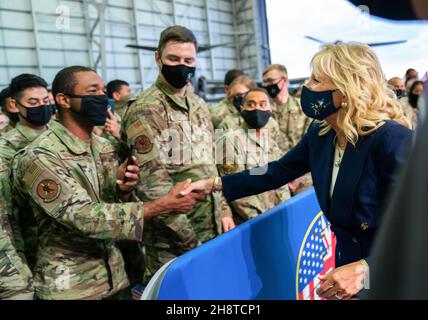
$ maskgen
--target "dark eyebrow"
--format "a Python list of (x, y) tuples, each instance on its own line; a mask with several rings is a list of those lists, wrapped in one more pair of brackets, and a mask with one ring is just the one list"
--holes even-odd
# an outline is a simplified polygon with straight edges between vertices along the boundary
[[(38, 101), (38, 98), (32, 97), (31, 96), (28, 100), (28, 101), (33, 100)], [(42, 100), (49, 98), (48, 94), (47, 97), (46, 95), (43, 99), (42, 97)]]
[[(173, 54), (168, 54), (166, 57), (169, 59), (179, 59), (182, 58)], [(195, 60), (195, 57), (185, 57), (183, 58), (187, 60), (192, 59), (190, 60)]]
[(167, 58), (172, 59), (170, 58), (175, 58), (180, 59), (180, 57), (173, 54), (169, 54), (168, 53)]

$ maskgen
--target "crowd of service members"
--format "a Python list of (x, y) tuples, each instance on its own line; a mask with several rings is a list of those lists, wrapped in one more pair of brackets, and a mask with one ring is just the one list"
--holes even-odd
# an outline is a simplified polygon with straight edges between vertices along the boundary
[[(289, 76), (286, 68), (278, 63), (264, 69), (262, 87), (241, 70), (233, 69), (225, 74), (224, 85), (226, 97), (215, 106), (210, 106), (195, 94), (189, 81), (195, 74), (197, 44), (193, 33), (184, 27), (174, 26), (162, 31), (155, 59), (160, 73), (155, 83), (135, 98), (127, 81), (115, 80), (106, 85), (94, 70), (81, 66), (69, 67), (57, 72), (50, 91), (45, 80), (34, 74), (23, 74), (12, 79), (10, 85), (1, 92), (0, 145), (0, 299), (139, 299), (144, 288), (159, 268), (167, 262), (277, 205), (311, 186), (310, 173), (276, 190), (227, 203), (220, 191), (207, 196), (195, 192), (184, 196), (180, 193), (193, 181), (226, 175), (257, 167), (279, 158), (297, 144), (305, 134), (312, 121), (302, 111), (297, 90), (294, 95), (289, 93)], [(409, 68), (404, 79), (392, 78), (389, 82), (401, 104), (403, 112), (414, 129), (418, 122), (418, 99), (424, 88), (415, 70)], [(207, 153), (221, 154), (220, 161), (198, 161), (202, 150), (212, 150)], [(169, 145), (170, 140), (162, 137), (169, 130), (174, 131), (180, 139)], [(219, 148), (200, 138), (208, 134)], [(214, 133), (217, 128), (223, 130), (219, 137)], [(174, 153), (174, 161), (168, 161)]]

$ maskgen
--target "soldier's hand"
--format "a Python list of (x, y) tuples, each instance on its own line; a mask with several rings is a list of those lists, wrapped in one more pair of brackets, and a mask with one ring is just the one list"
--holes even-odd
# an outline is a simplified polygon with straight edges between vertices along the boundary
[[(137, 164), (137, 159), (134, 155), (132, 158), (132, 164), (128, 166), (127, 165), (127, 161), (126, 159), (124, 163), (122, 163), (118, 169), (117, 174), (117, 180), (116, 182), (120, 190), (125, 193), (131, 191), (138, 183), (139, 179), (138, 175), (139, 171), (138, 162)], [(125, 176), (126, 178), (126, 183), (125, 180)]]
[(190, 178), (184, 181), (179, 183), (173, 187), (167, 196), (169, 202), (170, 208), (177, 213), (184, 213), (188, 212), (193, 209), (198, 201), (198, 198), (202, 195), (196, 194), (191, 192), (186, 195), (182, 195), (183, 190), (186, 190), (190, 186), (192, 181)]
[(206, 195), (212, 193), (213, 189), (214, 180), (212, 179), (205, 179), (207, 180), (202, 180), (192, 183), (180, 193), (182, 196), (186, 196), (193, 192), (195, 192), (202, 193)]
[(199, 200), (205, 197), (205, 194), (195, 193), (190, 193), (186, 195), (181, 195), (182, 191), (189, 187), (192, 182), (191, 178), (186, 180), (175, 185), (168, 194), (156, 200), (145, 203), (144, 212), (144, 219), (149, 220), (157, 216), (165, 214), (177, 214), (186, 213), (192, 210)]
[(103, 130), (97, 127), (93, 127), (93, 133), (99, 136), (101, 136), (103, 134)]
[(235, 224), (233, 218), (231, 217), (225, 217), (221, 219), (222, 226), (223, 232), (227, 232), (235, 228)]
[(112, 134), (115, 138), (119, 140), (120, 138), (120, 127), (117, 120), (116, 116), (112, 113), (110, 109), (109, 108), (108, 113), (109, 119), (107, 119), (103, 130), (105, 131), (103, 132), (108, 132)]

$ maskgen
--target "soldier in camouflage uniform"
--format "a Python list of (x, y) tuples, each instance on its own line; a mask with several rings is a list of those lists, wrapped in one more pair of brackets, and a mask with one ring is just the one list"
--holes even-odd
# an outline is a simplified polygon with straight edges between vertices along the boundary
[(400, 98), (399, 101), (404, 114), (408, 121), (410, 122), (412, 130), (416, 130), (418, 122), (419, 113), (418, 104), (419, 97), (423, 94), (424, 87), (424, 83), (421, 81), (415, 80), (411, 86), (407, 95), (407, 96)]
[(115, 104), (114, 113), (120, 117), (118, 117), (119, 121), (123, 118), (127, 106), (129, 101), (133, 99), (132, 91), (129, 84), (125, 81), (121, 80), (112, 80), (107, 85), (107, 94), (109, 98), (114, 100)]
[(5, 133), (13, 129), (18, 121), (19, 121), (18, 111), (16, 107), (12, 109), (11, 103), (12, 97), (11, 99), (9, 87), (7, 87), (0, 92), (0, 104), (2, 112), (0, 113), (5, 115), (9, 118), (9, 122), (5, 127), (1, 129), (0, 134), (0, 135)]
[(113, 145), (116, 150), (120, 151), (119, 155), (121, 159), (127, 155), (124, 153), (127, 149), (127, 147), (121, 139), (121, 132), (120, 130), (122, 121), (120, 116), (116, 113), (114, 113), (110, 110), (108, 110), (108, 117), (106, 122), (104, 126), (98, 126), (94, 127), (93, 132), (97, 135), (102, 137), (107, 140)]
[[(0, 156), (5, 166), (4, 170), (0, 171), (0, 178), (5, 186), (9, 184), (10, 166), (14, 155), (33, 141), (47, 129), (47, 125), (51, 118), (52, 112), (48, 95), (47, 84), (44, 79), (32, 74), (23, 74), (12, 79), (9, 89), (12, 97), (11, 105), (20, 111), (19, 115), (20, 119), (15, 128), (0, 137)], [(12, 203), (13, 199), (10, 191), (1, 195), (6, 203), (12, 209), (7, 213), (11, 218), (12, 227), (13, 227), (16, 246), (18, 252), (25, 255), (27, 262), (32, 266), (34, 262), (37, 246), (37, 236), (34, 219), (31, 213), (31, 208), (25, 206), (25, 203), (21, 203), (19, 211), (17, 205)]]
[[(187, 84), (193, 75), (196, 62), (196, 40), (192, 32), (184, 27), (174, 26), (162, 31), (156, 58), (157, 62), (162, 71), (154, 85), (140, 95), (135, 103), (128, 107), (130, 111), (125, 114), (123, 127), (125, 138), (128, 142), (135, 139), (139, 165), (141, 186), (138, 190), (138, 196), (143, 200), (155, 199), (165, 194), (177, 183), (189, 178), (195, 181), (218, 175), (213, 152), (214, 138), (213, 127), (207, 106), (203, 100), (191, 92), (187, 92)], [(146, 283), (162, 265), (174, 258), (213, 238), (223, 231), (227, 231), (234, 227), (231, 210), (222, 196), (217, 192), (214, 196), (209, 196), (186, 215), (181, 215), (156, 218), (145, 226), (144, 242), (146, 249), (146, 277)]]
[[(47, 83), (41, 78), (35, 75), (29, 74), (23, 74), (14, 78), (11, 83), (9, 89), (9, 93), (11, 96), (10, 104), (20, 112), (20, 119), (15, 128), (9, 131), (0, 137), (0, 156), (2, 164), (0, 171), (0, 182), (2, 186), (0, 192), (0, 196), (2, 205), (0, 209), (5, 222), (1, 225), (8, 226), (7, 219), (11, 223), (13, 232), (4, 232), (10, 236), (10, 243), (14, 245), (14, 251), (9, 248), (9, 259), (15, 259), (23, 269), (18, 271), (23, 274), (22, 279), (27, 279), (27, 283), (22, 286), (27, 290), (32, 287), (31, 272), (28, 278), (28, 267), (24, 264), (28, 261), (31, 266), (34, 261), (35, 255), (37, 248), (37, 234), (31, 208), (25, 207), (25, 203), (21, 203), (21, 210), (14, 204), (9, 180), (11, 163), (14, 156), (17, 152), (25, 147), (46, 130), (46, 125), (50, 121), (52, 108), (49, 105), (49, 100), (47, 88)], [(0, 281), (6, 283), (9, 281), (17, 281), (12, 279), (2, 278)], [(22, 288), (17, 287), (19, 296)], [(19, 259), (16, 255), (20, 255)], [(26, 295), (31, 299), (30, 295)]]
[(229, 85), (228, 94), (232, 102), (235, 109), (235, 112), (225, 116), (221, 123), (217, 127), (217, 129), (228, 130), (234, 130), (239, 128), (241, 119), (240, 112), (243, 102), (245, 94), (250, 90), (258, 87), (256, 83), (248, 76), (241, 76), (237, 78)]
[[(302, 139), (310, 125), (312, 121), (303, 113), (299, 100), (294, 97), (289, 95), (288, 88), (288, 74), (287, 69), (282, 65), (278, 64), (274, 64), (267, 67), (263, 73), (263, 85), (273, 100), (272, 109), (274, 119), (278, 122), (281, 134), (278, 144), (283, 153), (287, 152), (296, 145)], [(289, 184), (293, 194), (294, 195), (303, 191), (312, 186), (312, 180), (310, 174), (304, 176)]]
[[(242, 171), (256, 167), (261, 167), (272, 161), (277, 160), (283, 155), (276, 142), (279, 130), (277, 122), (270, 116), (266, 124), (260, 123), (253, 123), (249, 124), (243, 117), (238, 117), (239, 129), (228, 132), (221, 138), (217, 144), (217, 151), (222, 150), (222, 163), (218, 165), (219, 171), (221, 175), (227, 175)], [(289, 187), (286, 185), (279, 189), (270, 191), (257, 195), (233, 201), (230, 204), (234, 212), (237, 223), (251, 219), (274, 207), (280, 203), (290, 198)], [(242, 111), (244, 116), (251, 116), (251, 113), (261, 113), (271, 111), (268, 94), (262, 89), (254, 89), (245, 96)]]
[(108, 100), (104, 93), (104, 84), (98, 75), (91, 69), (76, 66), (64, 69), (58, 73), (54, 80), (52, 89), (59, 109), (60, 122), (52, 122), (48, 130), (15, 156), (13, 163), (13, 187), (23, 200), (28, 201), (33, 209), (37, 225), (39, 244), (34, 271), (34, 279), (37, 297), (43, 299), (99, 299), (115, 297), (123, 292), (126, 297), (129, 293), (129, 280), (125, 270), (123, 257), (118, 247), (117, 241), (141, 241), (144, 221), (161, 214), (182, 210), (190, 210), (196, 202), (194, 198), (178, 197), (181, 186), (156, 202), (146, 203), (139, 202), (132, 193), (132, 189), (138, 182), (138, 169), (134, 156), (133, 165), (127, 166), (126, 160), (120, 167), (114, 147), (106, 140), (92, 133), (93, 125), (99, 125), (106, 121)]
[(234, 107), (233, 103), (228, 99), (230, 98), (226, 97), (223, 99), (217, 104), (209, 109), (209, 110), (214, 128), (218, 128), (219, 124), (229, 115), (238, 114), (238, 110)]
[(0, 135), (6, 132), (7, 132), (11, 129), (10, 122), (10, 121), (6, 114), (0, 111)]
[[(106, 89), (108, 98), (114, 101), (114, 107), (109, 112), (109, 116), (104, 126), (100, 126), (94, 127), (94, 133), (110, 141), (116, 148), (122, 152), (126, 152), (127, 148), (121, 139), (120, 130), (123, 116), (127, 106), (131, 101), (135, 101), (132, 96), (131, 88), (127, 82), (120, 80), (113, 80), (108, 83)], [(121, 158), (125, 156), (125, 153), (120, 153)]]
[[(4, 195), (10, 195), (10, 187), (9, 180), (2, 177), (0, 180), (0, 300), (7, 299), (26, 300), (30, 300), (33, 298), (34, 292), (32, 276), (30, 269), (25, 262), (17, 252), (8, 212), (11, 212), (11, 203), (5, 199)], [(8, 168), (0, 158), (0, 174), (8, 172)]]
[(209, 110), (213, 124), (215, 129), (217, 129), (219, 124), (223, 121), (226, 116), (233, 114), (239, 113), (235, 106), (234, 106), (232, 98), (229, 92), (231, 83), (238, 77), (244, 76), (244, 71), (237, 69), (232, 69), (227, 72), (225, 76), (224, 83), (224, 89), (227, 96), (216, 105), (208, 109)]

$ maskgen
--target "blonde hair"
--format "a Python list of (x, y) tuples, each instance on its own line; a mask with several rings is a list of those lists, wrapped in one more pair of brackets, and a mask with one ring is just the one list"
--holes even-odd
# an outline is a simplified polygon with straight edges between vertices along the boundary
[[(339, 43), (324, 45), (320, 51), (314, 56), (311, 62), (312, 72), (315, 77), (325, 76), (329, 78), (335, 86), (345, 98), (346, 104), (341, 107), (338, 112), (337, 125), (343, 132), (348, 142), (355, 144), (360, 136), (369, 135), (383, 125), (385, 120), (393, 120), (409, 128), (411, 124), (405, 117), (393, 91), (388, 85), (375, 52), (368, 45), (357, 43)], [(321, 124), (320, 136), (331, 131), (331, 126), (324, 120)]]
[(235, 85), (240, 84), (241, 84), (249, 88), (250, 90), (258, 87), (256, 83), (251, 77), (244, 75), (242, 76), (240, 76), (237, 78), (229, 85), (228, 89), (228, 93), (229, 95), (231, 90)]
[(279, 71), (285, 75), (286, 76), (288, 76), (288, 72), (285, 66), (281, 64), (271, 64), (270, 66), (269, 64), (263, 72), (262, 76), (264, 76), (269, 72), (273, 70), (275, 70)]

